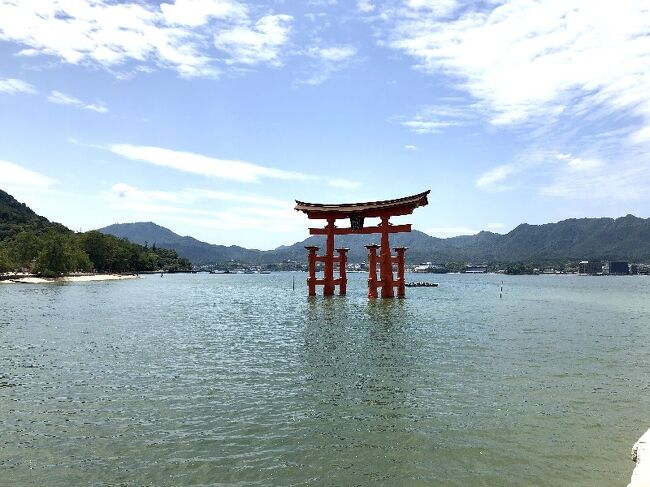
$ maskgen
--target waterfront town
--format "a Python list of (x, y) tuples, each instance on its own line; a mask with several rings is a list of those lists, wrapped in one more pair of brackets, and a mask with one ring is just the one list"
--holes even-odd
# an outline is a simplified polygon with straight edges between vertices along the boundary
[[(568, 262), (564, 265), (548, 266), (538, 266), (523, 264), (458, 263), (454, 262), (444, 264), (429, 262), (417, 264), (405, 264), (406, 272), (426, 274), (445, 274), (449, 273), (466, 274), (485, 274), (489, 273), (504, 274), (553, 275), (575, 274), (587, 276), (626, 275), (650, 275), (650, 264), (644, 263), (631, 263), (624, 261), (586, 261)], [(259, 265), (251, 265), (244, 262), (233, 261), (228, 263), (195, 266), (191, 272), (208, 272), (216, 274), (262, 274), (281, 271), (308, 271), (308, 264), (304, 261), (288, 259), (278, 263)], [(363, 261), (359, 263), (346, 263), (346, 273), (364, 273), (368, 271), (368, 264)], [(323, 266), (319, 263), (316, 267), (316, 271), (322, 271)]]

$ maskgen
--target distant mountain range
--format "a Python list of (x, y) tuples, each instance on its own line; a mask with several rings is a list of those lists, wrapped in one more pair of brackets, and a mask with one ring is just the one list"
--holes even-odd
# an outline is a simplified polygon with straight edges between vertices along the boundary
[(164, 227), (151, 222), (137, 222), (133, 223), (114, 224), (98, 230), (103, 233), (110, 234), (143, 245), (147, 244), (176, 250), (179, 255), (187, 258), (195, 265), (199, 265), (226, 262), (233, 260), (254, 263), (265, 262), (262, 258), (263, 252), (259, 250), (249, 249), (237, 246), (226, 246), (206, 243), (189, 236), (181, 236)]
[[(524, 262), (539, 263), (589, 259), (597, 260), (627, 260), (633, 262), (650, 262), (650, 220), (628, 215), (620, 218), (594, 218), (572, 219), (541, 225), (522, 224), (504, 235), (484, 231), (472, 236), (461, 236), (443, 239), (432, 237), (422, 232), (415, 230), (410, 233), (391, 235), (391, 246), (408, 246), (407, 262), (492, 262), (497, 263)], [(300, 261), (306, 260), (305, 245), (325, 246), (324, 236), (313, 236), (301, 242), (267, 251), (205, 243), (191, 237), (178, 235), (168, 229), (151, 222), (140, 222), (112, 225), (98, 230), (141, 244), (155, 245), (176, 250), (180, 256), (188, 258), (194, 265), (221, 263), (234, 260), (256, 264), (278, 262), (288, 259)], [(379, 235), (348, 235), (336, 237), (336, 245), (350, 247), (349, 258), (353, 263), (366, 260), (367, 252), (364, 246), (370, 243), (379, 243)]]

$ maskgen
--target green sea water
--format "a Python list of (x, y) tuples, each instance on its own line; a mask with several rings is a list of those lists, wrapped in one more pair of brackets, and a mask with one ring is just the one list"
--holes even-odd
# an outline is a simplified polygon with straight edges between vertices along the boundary
[[(621, 277), (454, 275), (410, 277), (440, 282), (439, 288), (409, 288), (406, 300), (367, 300), (364, 274), (351, 274), (347, 297), (306, 298), (305, 274), (282, 273), (267, 275), (166, 275), (125, 281), (38, 285), (0, 285), (0, 486), (381, 485), (464, 486), (541, 485), (626, 486), (633, 468), (629, 448), (650, 425), (650, 277)], [(504, 279), (503, 300), (498, 296)]]

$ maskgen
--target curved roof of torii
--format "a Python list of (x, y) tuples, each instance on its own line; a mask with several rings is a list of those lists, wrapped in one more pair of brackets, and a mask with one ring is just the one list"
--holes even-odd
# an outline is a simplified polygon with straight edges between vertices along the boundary
[(326, 218), (330, 217), (341, 218), (347, 218), (351, 215), (356, 215), (368, 217), (379, 216), (383, 214), (394, 215), (401, 215), (410, 214), (417, 207), (428, 205), (427, 195), (430, 193), (430, 189), (426, 191), (415, 195), (395, 199), (371, 202), (332, 204), (323, 204), (303, 202), (296, 200), (295, 210), (304, 212), (311, 218)]

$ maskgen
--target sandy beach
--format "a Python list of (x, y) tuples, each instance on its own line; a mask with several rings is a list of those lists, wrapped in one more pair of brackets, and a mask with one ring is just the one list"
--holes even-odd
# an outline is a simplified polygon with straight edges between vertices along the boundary
[(15, 275), (15, 278), (7, 278), (7, 276), (2, 280), (0, 280), (0, 284), (13, 284), (17, 283), (24, 284), (38, 284), (64, 282), (79, 282), (98, 281), (119, 280), (134, 279), (139, 277), (133, 274), (128, 275), (114, 274), (94, 274), (92, 275), (74, 275), (57, 278), (45, 278), (30, 276)]

